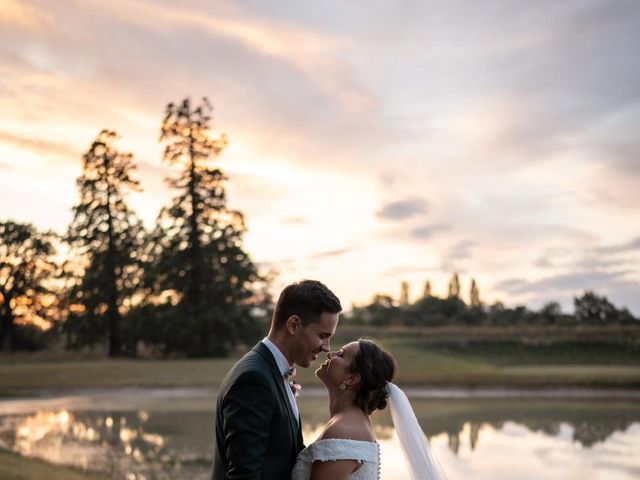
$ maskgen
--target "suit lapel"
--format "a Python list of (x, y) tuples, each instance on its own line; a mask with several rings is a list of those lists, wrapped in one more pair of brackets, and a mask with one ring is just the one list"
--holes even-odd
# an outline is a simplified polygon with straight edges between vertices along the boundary
[(287, 410), (289, 418), (292, 436), (297, 444), (298, 442), (298, 431), (299, 425), (297, 420), (294, 416), (294, 413), (287, 393), (285, 387), (282, 375), (278, 368), (274, 358), (268, 347), (261, 342), (260, 342), (252, 349), (263, 357), (268, 363), (276, 385), (280, 394), (280, 402), (284, 404)]

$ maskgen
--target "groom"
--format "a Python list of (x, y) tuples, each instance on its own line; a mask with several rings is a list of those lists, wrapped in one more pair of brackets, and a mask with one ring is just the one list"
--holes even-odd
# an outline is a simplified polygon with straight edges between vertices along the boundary
[(242, 479), (283, 480), (289, 478), (298, 454), (303, 447), (300, 419), (294, 394), (289, 384), (290, 372), (294, 365), (306, 368), (323, 352), (329, 352), (330, 338), (334, 335), (342, 307), (338, 298), (322, 282), (306, 280), (287, 286), (282, 292), (277, 302), (268, 335), (234, 365), (221, 384), (217, 400), (214, 454), (212, 480)]

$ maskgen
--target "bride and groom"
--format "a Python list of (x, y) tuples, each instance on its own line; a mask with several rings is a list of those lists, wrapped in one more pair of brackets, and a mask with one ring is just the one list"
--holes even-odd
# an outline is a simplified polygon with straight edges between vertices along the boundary
[[(330, 339), (335, 333), (342, 308), (338, 299), (325, 285), (317, 281), (306, 280), (286, 287), (277, 301), (268, 335), (234, 365), (221, 384), (217, 400), (212, 480), (251, 479), (276, 480), (299, 480), (380, 479), (380, 452), (370, 420), (371, 413), (378, 409), (384, 409), (389, 401), (393, 421), (413, 479), (440, 480), (444, 478), (433, 457), (428, 443), (403, 392), (390, 381), (395, 377), (396, 366), (394, 358), (372, 341), (363, 339), (349, 343), (336, 351), (330, 352)], [(296, 402), (297, 385), (291, 378), (295, 365), (306, 368), (322, 354), (327, 357), (315, 373), (328, 390), (330, 418), (318, 440), (305, 448), (303, 444), (301, 421)]]

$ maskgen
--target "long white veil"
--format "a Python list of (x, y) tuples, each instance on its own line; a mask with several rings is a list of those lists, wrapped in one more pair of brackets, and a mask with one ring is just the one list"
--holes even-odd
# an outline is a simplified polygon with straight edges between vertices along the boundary
[(412, 480), (446, 480), (445, 476), (433, 454), (428, 440), (420, 427), (414, 412), (404, 392), (390, 381), (387, 385), (389, 404), (392, 418), (411, 476)]

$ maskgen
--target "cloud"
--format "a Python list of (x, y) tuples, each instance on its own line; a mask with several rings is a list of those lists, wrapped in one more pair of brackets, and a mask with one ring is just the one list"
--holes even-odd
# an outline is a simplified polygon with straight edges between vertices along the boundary
[(441, 271), (463, 273), (467, 270), (462, 266), (467, 262), (465, 262), (471, 255), (471, 250), (476, 246), (476, 242), (467, 239), (456, 242), (443, 256), (441, 263)]
[(378, 217), (389, 220), (404, 220), (413, 216), (427, 213), (427, 204), (425, 200), (421, 198), (416, 197), (403, 200), (391, 202), (383, 206), (377, 213)]
[(585, 290), (592, 290), (606, 295), (617, 305), (625, 306), (636, 312), (640, 312), (640, 271), (639, 266), (640, 236), (627, 241), (608, 245), (575, 247), (567, 246), (550, 248), (534, 262), (535, 266), (554, 273), (535, 279), (516, 277), (498, 282), (494, 288), (538, 306), (553, 299), (558, 299), (568, 308), (573, 296)]
[(285, 267), (290, 270), (299, 269), (306, 262), (311, 260), (324, 259), (338, 257), (356, 250), (355, 248), (343, 248), (320, 252), (310, 255), (304, 258), (286, 258), (277, 260), (260, 262), (259, 265), (265, 268), (281, 268)]
[(638, 263), (633, 258), (628, 255), (640, 250), (640, 237), (628, 241), (616, 244), (593, 247), (586, 247), (576, 248), (576, 246), (555, 247), (547, 249), (544, 254), (534, 262), (535, 266), (546, 269), (560, 268), (581, 269), (609, 269), (620, 266), (630, 266)]
[(426, 225), (419, 227), (413, 228), (410, 232), (411, 237), (417, 240), (423, 240), (427, 239), (431, 237), (435, 234), (439, 232), (449, 230), (450, 226), (446, 224), (434, 224), (432, 225)]
[(625, 243), (607, 246), (599, 247), (593, 250), (594, 253), (603, 255), (607, 255), (623, 253), (636, 251), (640, 249), (640, 237), (639, 237)]
[(422, 273), (437, 272), (441, 271), (440, 267), (427, 267), (405, 266), (396, 266), (391, 268), (384, 271), (381, 275), (392, 277), (403, 275), (409, 275)]
[(538, 293), (542, 293), (550, 291), (559, 291), (596, 290), (601, 286), (618, 281), (633, 272), (624, 270), (614, 272), (592, 271), (579, 271), (555, 275), (532, 281), (518, 278), (505, 280), (496, 284), (496, 288), (511, 294), (518, 295)]
[[(318, 86), (328, 98), (338, 99), (347, 110), (368, 110), (374, 103), (363, 88), (358, 86), (350, 73), (341, 62), (337, 61), (334, 53), (349, 46), (346, 39), (340, 39), (316, 29), (279, 21), (254, 18), (249, 10), (245, 11), (228, 5), (224, 8), (198, 9), (186, 9), (169, 5), (159, 5), (155, 2), (136, 2), (132, 8), (129, 2), (123, 2), (115, 9), (110, 10), (112, 14), (121, 15), (121, 20), (128, 22), (134, 21), (140, 26), (149, 29), (165, 28), (166, 22), (191, 30), (197, 30), (225, 38), (238, 43), (258, 55), (272, 58), (297, 70)], [(161, 17), (164, 21), (158, 22)], [(318, 75), (321, 70), (324, 74)]]
[(340, 256), (355, 250), (355, 248), (344, 248), (322, 252), (311, 255), (308, 258), (309, 260), (323, 258)]
[(604, 271), (594, 270), (584, 270), (558, 274), (534, 280), (530, 280), (523, 278), (512, 278), (498, 282), (494, 287), (498, 290), (537, 306), (552, 300), (558, 300), (567, 308), (573, 296), (587, 290), (591, 290), (607, 296), (618, 306), (625, 306), (636, 312), (640, 312), (640, 283), (631, 277), (635, 272), (631, 270)]
[(34, 6), (30, 6), (19, 0), (0, 0), (0, 24), (4, 28), (13, 26), (27, 29), (35, 33), (40, 29), (51, 27), (52, 22), (50, 16), (44, 11)]
[(79, 158), (81, 155), (81, 149), (70, 146), (64, 143), (49, 140), (41, 138), (32, 138), (4, 131), (0, 131), (0, 142), (5, 142), (24, 149), (31, 150), (37, 153), (44, 154), (52, 154), (63, 157), (74, 157)]
[[(401, 116), (393, 118), (398, 128), (420, 126), (422, 134), (404, 134), (405, 151), (421, 152), (421, 159), (432, 157), (441, 161), (446, 154), (447, 165), (462, 173), (497, 169), (493, 177), (546, 161), (553, 169), (560, 168), (568, 156), (579, 157), (579, 169), (598, 162), (613, 170), (628, 168), (640, 173), (636, 132), (640, 123), (637, 49), (628, 48), (629, 41), (640, 42), (638, 3), (623, 2), (612, 5), (599, 2), (565, 3), (562, 7), (546, 2), (524, 5), (515, 3), (500, 9), (483, 8), (446, 26), (429, 23), (427, 12), (407, 11), (401, 31), (423, 40), (425, 48), (405, 60), (397, 60), (397, 69), (407, 77), (419, 65), (430, 72), (424, 88), (432, 94), (428, 102), (411, 90), (400, 96), (407, 101)], [(451, 6), (437, 6), (441, 15), (452, 15), (458, 4), (451, 2)], [(441, 58), (436, 50), (447, 44), (447, 61)], [(390, 26), (400, 35), (398, 25), (389, 21)], [(482, 40), (478, 42), (478, 31), (483, 31)], [(593, 152), (595, 145), (599, 145), (600, 153)], [(435, 155), (424, 155), (427, 149)]]
[(473, 241), (469, 240), (463, 240), (456, 243), (448, 253), (446, 257), (455, 258), (459, 258), (463, 259), (468, 257), (472, 248), (477, 244)]
[[(216, 107), (215, 121), (229, 132), (231, 142), (241, 141), (260, 151), (292, 161), (353, 168), (349, 157), (362, 152), (362, 147), (377, 130), (372, 112), (377, 100), (357, 75), (344, 53), (351, 48), (349, 37), (335, 36), (324, 27), (301, 24), (256, 15), (255, 9), (232, 3), (179, 5), (145, 1), (132, 3), (117, 1), (108, 3), (88, 1), (77, 9), (62, 2), (45, 10), (53, 26), (39, 33), (15, 27), (0, 54), (0, 77), (5, 76), (7, 60), (13, 66), (7, 82), (0, 81), (0, 90), (13, 100), (0, 101), (0, 107), (8, 112), (55, 118), (77, 130), (79, 120), (94, 131), (106, 126), (128, 135), (141, 133), (142, 122), (155, 115), (159, 124), (165, 102), (179, 100), (186, 95), (209, 95)], [(151, 128), (155, 138), (157, 126), (152, 124)]]

